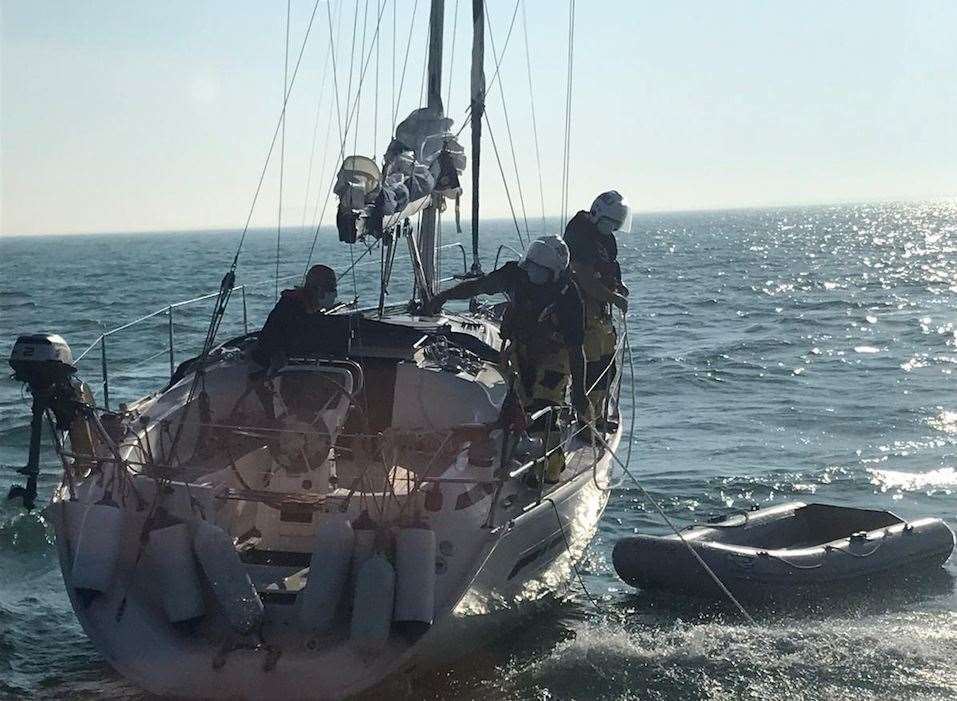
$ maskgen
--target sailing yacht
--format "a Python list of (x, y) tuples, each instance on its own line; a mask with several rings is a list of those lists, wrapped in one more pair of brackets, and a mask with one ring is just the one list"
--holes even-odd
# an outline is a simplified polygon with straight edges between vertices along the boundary
[[(342, 352), (297, 356), (268, 374), (250, 358), (258, 332), (220, 342), (216, 333), (235, 286), (235, 264), (224, 278), (201, 353), (176, 367), (167, 385), (112, 412), (96, 404), (64, 339), (54, 335), (21, 335), (9, 362), (34, 395), (28, 483), (13, 492), (29, 507), (35, 499), (41, 431), (49, 423), (64, 477), (45, 512), (53, 524), (64, 583), (78, 620), (97, 649), (119, 673), (150, 693), (187, 698), (343, 698), (454, 660), (477, 644), (493, 619), (498, 627), (521, 602), (545, 596), (569, 581), (595, 530), (607, 500), (610, 464), (621, 437), (617, 422), (596, 442), (594, 425), (577, 419), (569, 406), (549, 407), (561, 439), (536, 442), (508, 415), (511, 375), (501, 358), (500, 320), (504, 305), (473, 300), (467, 312), (422, 316), (421, 303), (436, 293), (436, 215), (446, 199), (456, 196), (466, 161), (441, 104), (444, 2), (431, 0), (427, 105), (400, 124), (382, 166), (361, 155), (344, 157), (336, 184), (339, 238), (347, 245), (372, 240), (383, 249), (382, 288), (387, 287), (397, 247), (407, 246), (415, 277), (413, 301), (337, 311)], [(469, 275), (479, 274), (479, 170), (484, 97), (484, 7), (475, 0), (471, 120), (473, 263)], [(529, 478), (555, 450), (564, 452), (565, 467), (556, 485)], [(618, 401), (613, 390), (602, 414), (616, 414)], [(109, 403), (103, 335), (104, 405)]]

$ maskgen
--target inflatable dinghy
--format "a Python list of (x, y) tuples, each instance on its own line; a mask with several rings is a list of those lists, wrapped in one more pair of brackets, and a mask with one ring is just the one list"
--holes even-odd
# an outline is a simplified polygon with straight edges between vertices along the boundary
[[(909, 523), (890, 512), (796, 502), (734, 515), (703, 525), (692, 526), (681, 534), (729, 589), (739, 596), (762, 597), (793, 589), (848, 584), (878, 576), (908, 575), (942, 565), (954, 551), (954, 534), (940, 518), (924, 518)], [(624, 582), (643, 589), (665, 589), (709, 596), (719, 594), (718, 588), (676, 534), (664, 537), (639, 535), (618, 540), (613, 552), (614, 567)]]

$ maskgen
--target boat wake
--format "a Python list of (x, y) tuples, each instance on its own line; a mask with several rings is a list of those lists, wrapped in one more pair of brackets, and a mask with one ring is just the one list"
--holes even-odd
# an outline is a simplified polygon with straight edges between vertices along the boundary
[(542, 698), (590, 698), (641, 699), (774, 697), (855, 698), (884, 696), (891, 688), (898, 697), (952, 698), (957, 691), (957, 612), (924, 612), (891, 614), (869, 618), (842, 618), (794, 620), (751, 627), (717, 622), (616, 622), (597, 620), (572, 624), (569, 637), (541, 657), (510, 660), (494, 690), (502, 698), (528, 698), (528, 689), (535, 689)]

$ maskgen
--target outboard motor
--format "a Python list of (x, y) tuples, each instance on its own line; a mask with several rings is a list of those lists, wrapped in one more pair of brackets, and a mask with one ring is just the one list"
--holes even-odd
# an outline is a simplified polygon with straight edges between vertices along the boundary
[(77, 370), (70, 348), (61, 336), (50, 334), (30, 334), (19, 336), (12, 350), (9, 362), (14, 371), (13, 379), (27, 384), (33, 397), (30, 445), (27, 465), (17, 471), (28, 478), (25, 486), (15, 485), (9, 490), (8, 499), (20, 499), (27, 510), (34, 508), (37, 494), (37, 478), (39, 471), (39, 455), (44, 414), (49, 410), (53, 410), (58, 429), (66, 430), (77, 410), (81, 394), (80, 384), (72, 379)]

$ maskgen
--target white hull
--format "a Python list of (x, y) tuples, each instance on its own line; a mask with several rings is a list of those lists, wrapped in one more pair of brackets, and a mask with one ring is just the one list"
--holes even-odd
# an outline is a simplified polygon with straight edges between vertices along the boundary
[[(86, 604), (70, 585), (71, 554), (63, 501), (55, 501), (48, 509), (56, 530), (61, 569), (77, 617), (92, 642), (114, 668), (133, 683), (156, 695), (190, 698), (267, 699), (328, 699), (348, 697), (391, 680), (455, 661), (488, 638), (520, 620), (514, 605), (562, 589), (593, 536), (609, 495), (594, 485), (607, 483), (611, 457), (602, 454), (594, 470), (590, 469), (592, 449), (585, 447), (569, 455), (569, 467), (581, 469), (581, 474), (555, 488), (546, 499), (491, 529), (483, 562), (452, 610), (438, 616), (429, 631), (410, 646), (390, 642), (387, 648), (370, 655), (347, 643), (317, 652), (295, 637), (277, 643), (278, 657), (266, 649), (235, 649), (223, 655), (221, 641), (190, 632), (188, 636), (165, 621), (154, 604), (137, 593), (150, 588), (144, 568), (134, 566), (132, 578), (119, 576), (113, 588)], [(128, 526), (124, 558), (135, 561), (139, 529)], [(617, 448), (621, 433), (612, 436), (611, 447)]]

